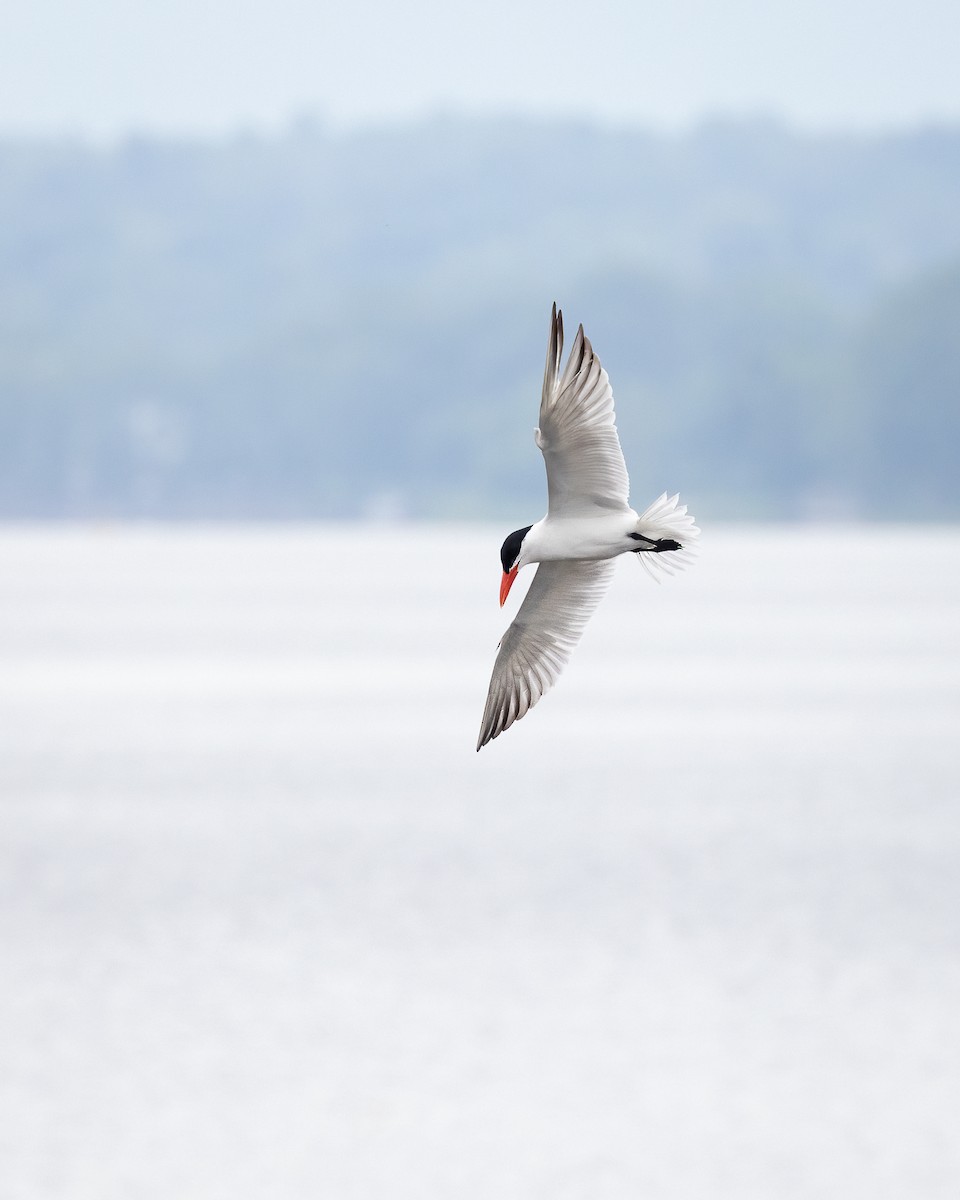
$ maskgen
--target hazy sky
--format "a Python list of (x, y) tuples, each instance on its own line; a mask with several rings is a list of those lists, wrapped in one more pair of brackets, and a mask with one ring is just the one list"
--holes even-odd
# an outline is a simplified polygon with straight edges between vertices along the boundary
[(960, 4), (955, 0), (622, 0), (486, 0), (481, 4), (441, 0), (337, 0), (169, 0), (148, 4), (130, 0), (24, 0), (6, 6), (0, 25), (0, 132), (73, 132), (106, 139), (132, 130), (191, 133), (281, 126), (297, 115), (312, 114), (336, 125), (386, 120), (443, 110), (551, 112), (673, 128), (717, 112), (777, 115), (809, 128), (887, 128), (940, 119), (960, 120)]

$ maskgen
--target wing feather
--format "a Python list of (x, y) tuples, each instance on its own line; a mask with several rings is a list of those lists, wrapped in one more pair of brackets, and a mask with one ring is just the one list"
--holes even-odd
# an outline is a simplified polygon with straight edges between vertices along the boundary
[(613, 561), (566, 560), (541, 563), (516, 617), (501, 641), (491, 678), (477, 746), (478, 750), (526, 714), (555, 683), (580, 639), (587, 622), (607, 590), (614, 568)]
[(628, 508), (629, 480), (616, 428), (613, 395), (609, 378), (580, 325), (562, 376), (560, 372), (563, 344), (562, 314), (553, 306), (536, 442), (544, 455), (548, 486), (548, 514), (552, 517), (579, 517)]

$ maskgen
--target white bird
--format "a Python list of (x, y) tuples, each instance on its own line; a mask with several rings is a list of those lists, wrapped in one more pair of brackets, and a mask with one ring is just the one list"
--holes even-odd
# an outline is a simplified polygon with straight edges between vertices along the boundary
[(607, 590), (614, 569), (612, 559), (631, 552), (651, 571), (682, 565), (699, 530), (678, 497), (663, 494), (640, 515), (628, 504), (629, 480), (615, 424), (613, 395), (608, 376), (580, 325), (566, 367), (560, 377), (563, 336), (562, 314), (553, 306), (536, 442), (545, 460), (548, 490), (548, 514), (535, 524), (512, 532), (502, 544), (501, 608), (520, 569), (531, 563), (540, 564), (518, 614), (504, 635), (493, 668), (477, 747), (478, 751), (526, 714), (556, 682), (587, 622)]

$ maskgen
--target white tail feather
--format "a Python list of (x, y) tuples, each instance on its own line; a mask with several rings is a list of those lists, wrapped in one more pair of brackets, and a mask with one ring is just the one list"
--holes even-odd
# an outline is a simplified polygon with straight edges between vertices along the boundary
[(661, 574), (672, 575), (692, 561), (696, 553), (696, 541), (700, 532), (692, 516), (687, 511), (687, 506), (679, 504), (679, 494), (670, 497), (663, 493), (640, 515), (636, 531), (653, 540), (668, 538), (680, 543), (681, 549), (677, 551), (665, 551), (661, 553), (639, 552), (636, 556), (649, 575), (659, 583)]

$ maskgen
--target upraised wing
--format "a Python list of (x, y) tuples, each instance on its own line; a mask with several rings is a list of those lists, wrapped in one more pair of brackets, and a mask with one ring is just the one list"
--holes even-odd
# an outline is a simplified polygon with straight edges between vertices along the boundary
[(477, 747), (478, 751), (528, 712), (554, 684), (582, 635), (587, 622), (607, 590), (615, 567), (611, 560), (565, 560), (541, 563), (516, 617), (502, 639), (492, 673)]
[(553, 306), (536, 442), (545, 457), (548, 487), (548, 514), (552, 517), (584, 517), (628, 508), (629, 480), (615, 424), (613, 393), (607, 375), (580, 325), (562, 377), (559, 370), (563, 346), (562, 314)]

